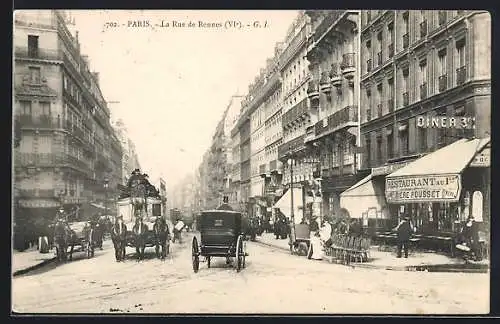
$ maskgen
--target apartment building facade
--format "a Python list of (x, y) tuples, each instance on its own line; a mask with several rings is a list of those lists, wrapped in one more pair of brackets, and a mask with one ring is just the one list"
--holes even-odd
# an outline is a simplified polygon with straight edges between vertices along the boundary
[(308, 93), (310, 105), (311, 122), (308, 126), (305, 140), (308, 148), (310, 164), (314, 167), (315, 173), (313, 179), (307, 178), (311, 194), (320, 192), (322, 203), (317, 207), (319, 216), (341, 217), (340, 194), (357, 182), (359, 165), (356, 158), (356, 149), (359, 139), (359, 102), (359, 63), (360, 59), (359, 44), (359, 11), (343, 10), (331, 10), (329, 11), (308, 11), (311, 21), (313, 31), (308, 40), (307, 58), (310, 63), (309, 68), (312, 78), (309, 82)]
[[(487, 139), (490, 133), (491, 102), (491, 18), (487, 12), (459, 10), (365, 10), (362, 14), (361, 38), (363, 59), (361, 63), (361, 132), (363, 151), (362, 169), (371, 170), (373, 186), (380, 192), (387, 191), (386, 180), (389, 174), (408, 165), (412, 162), (452, 145), (458, 145), (460, 140)], [(389, 227), (396, 223), (402, 213), (409, 213), (419, 232), (452, 232), (457, 230), (457, 224), (468, 215), (472, 193), (478, 192), (485, 200), (480, 202), (485, 222), (489, 221), (489, 167), (466, 167), (461, 176), (463, 189), (452, 203), (441, 199), (423, 199), (414, 203), (382, 198), (374, 208), (378, 211), (372, 215), (383, 220), (376, 225)]]
[[(56, 210), (61, 204), (78, 218), (83, 216), (84, 204), (93, 201), (104, 201), (107, 196), (112, 197), (121, 178), (122, 148), (110, 124), (109, 117), (110, 113), (100, 89), (98, 73), (91, 73), (87, 57), (81, 53), (77, 33), (73, 36), (67, 26), (67, 19), (63, 11), (47, 10), (16, 11), (14, 29), (14, 118), (18, 121), (21, 136), (19, 146), (14, 151), (15, 215), (18, 235), (29, 233), (36, 236), (45, 230), (47, 222), (53, 218)], [(20, 242), (27, 241), (21, 237)]]

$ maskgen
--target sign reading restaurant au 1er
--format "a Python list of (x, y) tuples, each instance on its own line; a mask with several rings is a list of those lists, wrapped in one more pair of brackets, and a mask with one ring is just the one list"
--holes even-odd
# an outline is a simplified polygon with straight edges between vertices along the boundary
[(446, 175), (435, 175), (409, 176), (386, 179), (386, 198), (388, 203), (403, 203), (426, 202), (454, 202), (459, 200), (461, 188), (461, 179), (459, 174), (448, 174)]

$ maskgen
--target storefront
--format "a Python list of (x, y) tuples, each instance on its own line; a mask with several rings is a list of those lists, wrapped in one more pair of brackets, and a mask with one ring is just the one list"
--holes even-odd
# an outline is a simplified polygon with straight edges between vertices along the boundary
[(475, 218), (483, 231), (489, 232), (489, 202), (490, 186), (489, 163), (489, 148), (490, 139), (461, 139), (434, 152), (428, 154), (400, 169), (386, 176), (385, 194), (393, 225), (397, 224), (403, 215), (408, 215), (418, 234), (429, 235), (445, 235), (452, 236), (460, 230), (464, 221), (471, 215)]

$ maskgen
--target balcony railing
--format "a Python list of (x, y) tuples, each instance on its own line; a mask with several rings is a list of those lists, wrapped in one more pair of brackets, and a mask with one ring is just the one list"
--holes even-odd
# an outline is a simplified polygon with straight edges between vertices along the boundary
[(383, 107), (381, 103), (377, 104), (377, 116), (378, 118), (382, 117), (383, 113)]
[(402, 36), (403, 42), (403, 48), (406, 49), (409, 47), (409, 34), (407, 33)]
[(321, 38), (325, 33), (340, 17), (340, 16), (346, 12), (346, 10), (328, 10), (327, 14), (321, 22), (316, 28), (316, 30), (314, 34), (314, 40), (317, 41), (321, 39)]
[(73, 133), (74, 135), (82, 140), (87, 140), (87, 136), (86, 138), (85, 135), (82, 129), (78, 127), (74, 126), (76, 127), (73, 127)]
[(410, 93), (406, 92), (405, 93), (404, 92), (402, 96), (403, 100), (403, 106), (408, 106), (409, 104), (409, 94)]
[(367, 73), (371, 71), (372, 69), (372, 59), (369, 59), (366, 61)]
[(298, 151), (299, 151), (305, 147), (304, 142), (304, 135), (302, 135), (290, 141), (283, 144), (278, 147), (278, 154), (279, 158), (282, 158), (290, 154), (292, 154)]
[[(357, 123), (358, 119), (358, 115), (357, 106), (347, 106), (340, 110), (327, 117), (327, 127), (315, 127), (315, 131), (316, 135), (320, 135), (321, 133), (328, 132), (334, 132), (343, 128), (346, 127), (352, 126), (353, 123)], [(315, 125), (321, 125), (322, 120)]]
[(54, 153), (27, 153), (15, 152), (14, 166), (34, 166), (32, 167), (50, 166), (54, 165), (63, 160), (60, 157)]
[(62, 53), (57, 50), (38, 49), (34, 50), (27, 47), (20, 47), (16, 46), (14, 50), (14, 58), (34, 59), (41, 60), (49, 60), (53, 61), (58, 60), (62, 60)]
[(462, 66), (462, 67), (456, 69), (456, 73), (457, 85), (461, 85), (461, 84), (465, 83), (466, 79), (466, 66)]
[(439, 26), (442, 26), (446, 24), (447, 18), (447, 12), (442, 10), (438, 12), (438, 22)]
[(19, 196), (22, 197), (34, 197), (47, 198), (51, 198), (58, 197), (58, 190), (56, 189), (19, 189)]
[(394, 100), (392, 99), (388, 99), (387, 102), (388, 111), (391, 112), (395, 111), (394, 110)]
[(28, 115), (19, 115), (19, 120), (21, 127), (26, 128), (37, 128), (41, 129), (45, 128), (50, 129), (59, 128), (63, 128), (65, 123), (60, 117), (56, 117), (49, 115), (40, 115), (36, 116)]
[(425, 81), (424, 83), (420, 85), (420, 99), (422, 100), (427, 98), (427, 84)]
[(442, 92), (446, 90), (447, 88), (447, 75), (445, 74), (443, 75), (441, 75), (438, 79), (438, 88), (439, 92)]
[(377, 64), (378, 66), (382, 65), (382, 52), (378, 52), (377, 55)]
[(422, 38), (426, 36), (427, 34), (427, 20), (423, 20), (420, 24), (420, 37)]
[(347, 54), (343, 54), (343, 59), (341, 65), (341, 69), (343, 70), (355, 68), (355, 53), (345, 53)]
[(392, 43), (388, 45), (388, 57), (391, 58), (394, 56), (394, 44)]
[(303, 99), (303, 100), (294, 106), (289, 110), (282, 116), (282, 125), (284, 126), (288, 124), (293, 122), (299, 118), (306, 115), (308, 111), (307, 103), (307, 99)]

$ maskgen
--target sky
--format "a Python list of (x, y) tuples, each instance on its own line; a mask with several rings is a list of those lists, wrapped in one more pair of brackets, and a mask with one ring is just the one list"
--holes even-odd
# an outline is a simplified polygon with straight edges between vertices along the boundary
[[(265, 64), (266, 59), (272, 57), (276, 43), (284, 40), (288, 28), (297, 15), (297, 11), (182, 11), (178, 10), (164, 11), (126, 11), (97, 10), (93, 11), (71, 11), (79, 37), (82, 53), (89, 56), (91, 70), (100, 73), (100, 86), (106, 101), (113, 102), (108, 104), (113, 119), (121, 118), (127, 127), (130, 139), (135, 143), (142, 169), (152, 177), (162, 176), (170, 188), (196, 169), (200, 163), (203, 154), (209, 146), (217, 124), (228, 105), (231, 96), (237, 94), (246, 95), (248, 88)], [(224, 28), (226, 21), (239, 21), (246, 28)], [(218, 28), (200, 27), (199, 20), (205, 23), (220, 22), (223, 26)], [(132, 21), (148, 21), (150, 27), (128, 26)], [(252, 27), (257, 20), (262, 27)], [(168, 22), (170, 27), (160, 27)], [(195, 27), (189, 27), (189, 22), (193, 22)], [(173, 21), (177, 22), (174, 28)]]

